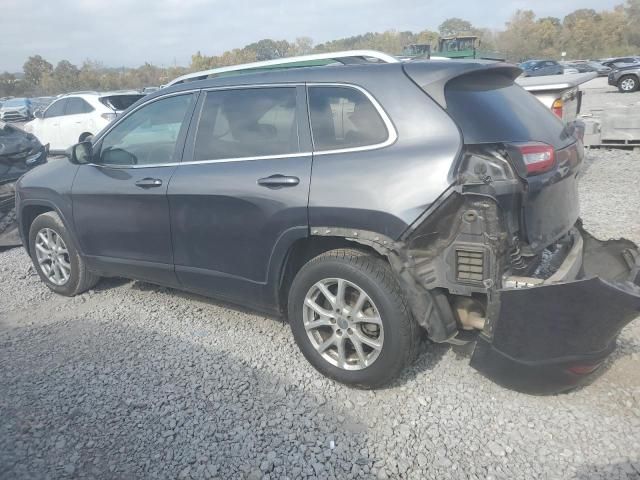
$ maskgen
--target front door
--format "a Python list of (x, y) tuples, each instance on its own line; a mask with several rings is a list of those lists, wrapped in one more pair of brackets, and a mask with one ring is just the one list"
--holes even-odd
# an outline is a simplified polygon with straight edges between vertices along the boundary
[(308, 235), (307, 207), (311, 167), (310, 141), (304, 88), (300, 86), (266, 86), (268, 87), (212, 90), (202, 94), (194, 118), (199, 118), (198, 125), (191, 128), (183, 162), (176, 170), (168, 189), (176, 273), (182, 284), (189, 289), (258, 307), (274, 307), (273, 276), (278, 272), (288, 248), (294, 241)]
[(151, 281), (167, 285), (177, 285), (173, 268), (169, 207), (166, 193), (169, 182), (181, 158), (184, 141), (197, 96), (191, 92), (157, 99), (138, 108), (120, 121), (94, 144), (93, 163), (80, 166), (72, 187), (73, 216), (81, 247), (90, 265), (101, 273), (119, 275)]
[(42, 118), (34, 120), (34, 134), (43, 145), (49, 145), (50, 151), (59, 151), (63, 150), (63, 145), (60, 138), (60, 122), (64, 115), (68, 98), (63, 98), (53, 102), (44, 112)]

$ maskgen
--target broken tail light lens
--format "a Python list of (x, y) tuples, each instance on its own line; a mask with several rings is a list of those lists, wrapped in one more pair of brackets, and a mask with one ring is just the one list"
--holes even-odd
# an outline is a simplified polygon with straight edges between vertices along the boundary
[(522, 157), (528, 175), (534, 175), (545, 172), (551, 169), (555, 162), (555, 151), (553, 147), (544, 143), (532, 142), (533, 143), (519, 144), (515, 145)]
[(469, 147), (458, 170), (458, 176), (460, 183), (491, 183), (495, 181), (499, 181), (510, 180), (514, 178), (514, 173), (512, 168), (508, 161), (498, 152), (487, 147), (486, 149)]
[(114, 113), (105, 113), (101, 114), (101, 117), (108, 121), (112, 121), (113, 120), (118, 116)]
[(563, 118), (563, 113), (564, 103), (562, 99), (556, 99), (553, 103), (551, 109), (554, 114), (561, 119)]

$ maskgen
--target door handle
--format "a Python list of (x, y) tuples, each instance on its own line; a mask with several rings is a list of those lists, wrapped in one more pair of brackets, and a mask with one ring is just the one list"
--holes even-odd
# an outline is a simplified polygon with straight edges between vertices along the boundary
[(150, 178), (147, 177), (142, 179), (135, 182), (135, 185), (142, 188), (149, 188), (158, 187), (162, 185), (162, 179)]
[(280, 174), (276, 174), (268, 177), (261, 178), (257, 180), (258, 185), (263, 186), (270, 188), (277, 188), (294, 186), (298, 185), (300, 181), (298, 177), (292, 176), (285, 176)]

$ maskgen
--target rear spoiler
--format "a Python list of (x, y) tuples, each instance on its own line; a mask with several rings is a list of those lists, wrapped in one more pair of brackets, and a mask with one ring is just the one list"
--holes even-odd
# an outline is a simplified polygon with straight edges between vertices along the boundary
[(436, 102), (444, 108), (446, 108), (445, 87), (448, 82), (453, 79), (465, 75), (489, 72), (501, 75), (513, 80), (520, 76), (522, 72), (520, 68), (508, 63), (476, 60), (472, 62), (454, 61), (438, 61), (431, 60), (427, 61), (417, 61), (405, 63), (402, 65), (406, 75), (410, 78)]

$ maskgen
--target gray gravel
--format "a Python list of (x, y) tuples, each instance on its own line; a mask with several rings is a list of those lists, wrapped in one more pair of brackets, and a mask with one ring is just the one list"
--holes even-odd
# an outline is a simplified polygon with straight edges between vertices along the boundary
[[(294, 344), (287, 325), (256, 314), (238, 311), (199, 297), (141, 283), (118, 280), (102, 281), (94, 290), (70, 300), (51, 294), (38, 280), (22, 248), (0, 252), (0, 479), (56, 478), (397, 478), (530, 479), (534, 478), (627, 479), (640, 477), (640, 321), (627, 326), (602, 376), (591, 385), (571, 393), (548, 397), (531, 397), (503, 389), (479, 375), (445, 346), (425, 344), (418, 362), (392, 388), (374, 392), (353, 390), (323, 378), (308, 365)], [(589, 153), (588, 168), (581, 184), (584, 224), (602, 238), (623, 234), (640, 243), (640, 153), (598, 150)]]
[(640, 90), (632, 93), (620, 93), (616, 86), (609, 86), (606, 77), (598, 77), (580, 86), (584, 93), (581, 114), (588, 114), (593, 110), (601, 110), (610, 107), (625, 106), (636, 105), (640, 103)]

